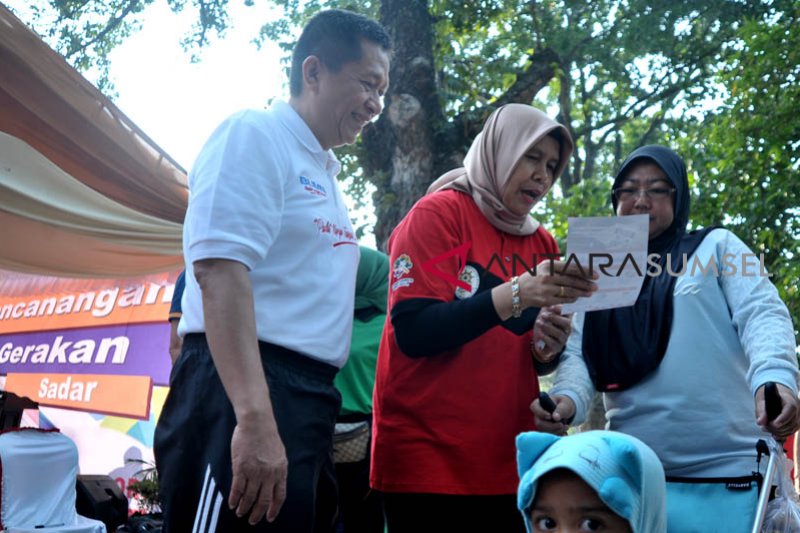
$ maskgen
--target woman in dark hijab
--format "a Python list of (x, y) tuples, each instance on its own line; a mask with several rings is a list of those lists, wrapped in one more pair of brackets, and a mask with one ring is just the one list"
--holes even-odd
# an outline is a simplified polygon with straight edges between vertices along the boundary
[[(693, 502), (678, 493), (687, 488), (699, 487), (710, 478), (720, 479), (741, 478), (756, 470), (755, 442), (767, 431), (782, 439), (797, 430), (797, 363), (792, 322), (787, 309), (750, 249), (735, 234), (718, 227), (687, 233), (690, 197), (685, 163), (675, 152), (663, 146), (645, 146), (634, 151), (623, 163), (613, 184), (612, 203), (617, 216), (648, 214), (650, 267), (636, 304), (630, 307), (576, 314), (552, 393), (559, 407), (552, 417), (536, 405), (537, 428), (557, 432), (565, 431), (563, 421), (574, 415), (574, 423), (583, 422), (594, 389), (603, 393), (608, 428), (635, 436), (656, 450), (669, 478), (681, 478), (682, 483), (668, 484), (669, 531), (749, 531), (757, 493), (755, 482), (731, 492), (725, 484), (712, 485), (709, 491), (720, 490), (720, 501), (686, 509)], [(765, 383), (776, 382), (784, 406), (773, 422), (767, 422), (763, 397)], [(707, 523), (700, 509), (708, 509)]]

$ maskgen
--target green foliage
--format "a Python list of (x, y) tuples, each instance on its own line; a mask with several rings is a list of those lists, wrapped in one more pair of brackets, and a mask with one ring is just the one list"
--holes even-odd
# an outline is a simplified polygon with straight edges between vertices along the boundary
[[(536, 103), (554, 113), (554, 107), (571, 127), (580, 150), (565, 187), (586, 180), (609, 177), (626, 153), (639, 145), (664, 139), (669, 112), (682, 114), (680, 122), (689, 121), (688, 110), (699, 114), (716, 85), (711, 71), (725, 56), (737, 36), (736, 31), (745, 17), (759, 19), (769, 13), (768, 1), (743, 3), (724, 0), (695, 0), (676, 3), (654, 3), (647, 0), (578, 2), (564, 0), (544, 3), (497, 0), (476, 2), (430, 1), (427, 5), (434, 34), (433, 54), (437, 76), (437, 91), (444, 116), (451, 119), (463, 113), (479, 122), (485, 116), (483, 109), (502, 97), (547, 49), (557, 54), (556, 77), (536, 97)], [(287, 16), (263, 26), (260, 39), (280, 42), (288, 54), (296, 35), (296, 29), (322, 7), (342, 7), (379, 17), (380, 2), (353, 3), (347, 0), (313, 0), (302, 4), (294, 0), (274, 0)], [(356, 167), (346, 166), (346, 172), (353, 172)]]
[(141, 511), (145, 514), (153, 513), (160, 510), (159, 486), (158, 477), (155, 465), (149, 462), (139, 459), (128, 459), (128, 462), (134, 462), (146, 466), (136, 473), (134, 477), (141, 476), (137, 481), (130, 483), (129, 488), (136, 494)]
[(691, 158), (693, 170), (698, 174), (693, 221), (698, 225), (721, 223), (733, 231), (758, 253), (765, 253), (767, 270), (773, 274), (772, 279), (790, 310), (796, 330), (800, 324), (800, 296), (798, 292), (800, 239), (800, 119), (798, 112), (800, 93), (800, 7), (797, 3), (786, 3), (786, 11), (774, 13), (769, 20), (747, 20), (740, 29), (741, 42), (728, 62), (720, 65), (716, 79), (728, 90), (728, 97), (717, 112), (709, 114), (704, 122), (676, 141)]
[[(30, 13), (29, 23), (60, 53), (79, 71), (96, 71), (98, 88), (107, 94), (113, 95), (115, 89), (108, 76), (110, 64), (108, 58), (109, 53), (133, 33), (141, 29), (141, 14), (155, 0), (40, 0), (28, 3), (25, 7)], [(168, 5), (175, 13), (189, 8), (196, 12), (197, 17), (190, 31), (180, 42), (191, 55), (193, 61), (198, 61), (198, 51), (210, 42), (213, 35), (223, 36), (230, 22), (227, 12), (228, 0), (167, 0)]]
[(535, 216), (553, 234), (562, 250), (565, 251), (568, 223), (568, 217), (595, 216), (613, 216), (610, 200), (611, 180), (597, 179), (582, 182), (572, 187), (569, 196), (551, 193), (536, 209)]
[(310, 0), (301, 3), (297, 0), (274, 0), (270, 3), (275, 5), (284, 13), (283, 17), (267, 22), (263, 25), (256, 41), (260, 46), (265, 42), (270, 41), (277, 42), (287, 55), (283, 58), (286, 69), (287, 78), (290, 59), (290, 53), (299, 34), (296, 30), (304, 26), (307, 21), (320, 10), (326, 8), (334, 8), (345, 9), (363, 14), (378, 19), (379, 3), (368, 1), (358, 2), (351, 0), (334, 0), (330, 1)]
[(60, 53), (76, 68), (83, 71), (95, 70), (99, 73), (98, 88), (107, 93), (113, 93), (114, 89), (108, 77), (109, 60), (107, 54), (140, 27), (138, 16), (152, 0), (137, 2), (126, 0), (110, 0), (97, 4), (76, 0), (60, 0), (47, 3), (41, 2), (30, 3), (26, 6), (30, 13), (29, 23)]
[[(536, 101), (552, 110), (558, 105), (561, 118), (570, 125), (581, 152), (566, 187), (605, 172), (619, 162), (621, 155), (645, 141), (657, 141), (665, 115), (679, 100), (683, 110), (697, 109), (713, 87), (712, 67), (724, 59), (745, 16), (757, 20), (770, 11), (770, 1), (734, 2), (727, 0), (685, 0), (681, 2), (652, 2), (648, 0), (622, 0), (524, 2), (516, 0), (483, 0), (479, 2), (456, 2), (449, 0), (428, 1), (429, 20), (411, 21), (407, 24), (431, 24), (434, 36), (433, 53), (437, 75), (437, 92), (445, 118), (465, 113), (479, 121), (486, 113), (480, 109), (498, 100), (548, 50), (556, 54), (556, 77), (547, 89), (536, 94)], [(138, 14), (154, 0), (47, 0), (50, 10), (57, 9), (59, 17), (45, 26), (61, 52), (80, 68), (107, 68), (106, 54), (139, 25)], [(297, 30), (322, 7), (348, 8), (379, 19), (381, 2), (376, 0), (271, 0), (284, 16), (265, 23), (256, 42), (277, 41), (288, 54), (297, 36)], [(209, 41), (209, 36), (226, 32), (228, 0), (167, 0), (174, 11), (193, 9), (198, 20), (182, 43), (194, 53)], [(41, 29), (45, 22), (35, 17), (33, 23)], [(349, 165), (345, 169), (351, 175), (357, 167)]]

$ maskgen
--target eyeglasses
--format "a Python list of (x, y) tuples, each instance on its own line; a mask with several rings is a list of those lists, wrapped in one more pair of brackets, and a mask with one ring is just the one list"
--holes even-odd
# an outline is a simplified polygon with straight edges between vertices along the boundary
[(623, 188), (613, 189), (613, 193), (618, 202), (626, 202), (633, 201), (638, 198), (641, 194), (652, 200), (666, 200), (677, 190), (674, 188), (657, 188), (645, 189)]

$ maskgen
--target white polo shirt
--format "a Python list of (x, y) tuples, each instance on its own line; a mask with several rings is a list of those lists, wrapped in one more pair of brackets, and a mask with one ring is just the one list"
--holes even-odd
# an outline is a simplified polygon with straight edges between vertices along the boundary
[(335, 177), (341, 166), (330, 150), (324, 150), (303, 119), (286, 102), (277, 102), (268, 111), (248, 110), (235, 114), (217, 128), (200, 153), (189, 176), (190, 199), (185, 221), (183, 242), (186, 265), (186, 287), (182, 301), (183, 314), (179, 327), (179, 334), (205, 331), (200, 289), (193, 275), (192, 263), (201, 259), (220, 258), (238, 261), (247, 266), (253, 286), (258, 338), (302, 353), (312, 358), (340, 367), (344, 365), (349, 349), (354, 303), (354, 289), (359, 255), (356, 237)]

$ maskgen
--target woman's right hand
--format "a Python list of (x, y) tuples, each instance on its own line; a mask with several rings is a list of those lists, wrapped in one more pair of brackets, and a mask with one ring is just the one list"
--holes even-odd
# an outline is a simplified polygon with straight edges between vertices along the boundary
[(529, 270), (519, 276), (521, 309), (532, 307), (542, 308), (555, 305), (575, 302), (578, 297), (587, 297), (597, 290), (597, 285), (592, 281), (599, 276), (582, 269), (576, 262), (570, 262), (545, 260), (536, 265), (532, 274)]

